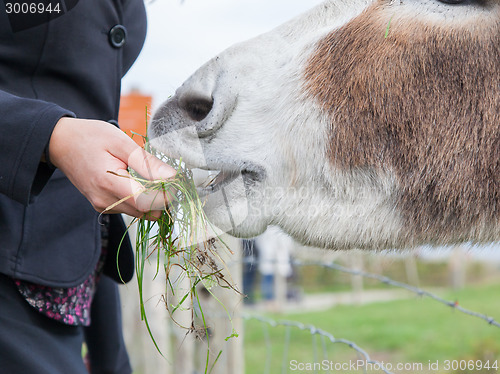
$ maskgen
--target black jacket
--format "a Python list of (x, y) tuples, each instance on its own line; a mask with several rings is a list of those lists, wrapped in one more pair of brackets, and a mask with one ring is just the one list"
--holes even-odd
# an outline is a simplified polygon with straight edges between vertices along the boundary
[[(146, 19), (143, 0), (58, 0), (60, 13), (44, 14), (45, 19), (30, 18), (26, 15), (7, 13), (4, 1), (0, 3), (0, 271), (6, 275), (44, 285), (59, 287), (71, 287), (83, 282), (94, 269), (100, 254), (100, 230), (98, 216), (90, 204), (59, 170), (54, 171), (39, 161), (56, 123), (63, 115), (108, 121), (118, 118), (121, 78), (130, 67), (142, 48), (146, 31)], [(124, 225), (119, 214), (111, 218), (111, 246), (105, 271), (116, 279), (116, 248), (124, 233)], [(133, 271), (133, 258), (128, 238), (120, 252), (121, 274), (125, 282), (131, 278)]]

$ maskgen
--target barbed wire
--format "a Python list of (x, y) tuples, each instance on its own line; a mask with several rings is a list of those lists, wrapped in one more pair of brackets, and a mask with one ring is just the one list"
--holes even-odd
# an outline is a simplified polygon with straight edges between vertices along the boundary
[[(431, 292), (415, 286), (392, 279), (386, 276), (346, 267), (334, 262), (327, 263), (320, 261), (305, 261), (292, 259), (289, 264), (297, 266), (317, 266), (341, 272), (352, 275), (375, 280), (383, 284), (404, 289), (421, 297), (426, 297), (467, 315), (486, 321), (490, 326), (500, 327), (500, 323), (492, 317), (464, 308), (456, 301), (447, 300)], [(376, 365), (379, 370), (387, 374), (393, 374), (380, 362), (371, 358), (368, 353), (354, 342), (343, 338), (337, 338), (331, 333), (312, 325), (289, 320), (277, 320), (260, 315), (248, 314), (245, 313), (240, 316), (245, 320), (255, 320), (272, 327), (282, 326), (286, 328), (283, 352), (283, 358), (282, 371), (286, 372), (288, 352), (291, 339), (291, 328), (296, 328), (304, 331), (308, 331), (313, 337), (320, 336), (322, 340), (324, 355), (326, 352), (325, 339), (334, 344), (343, 344), (354, 350), (365, 363), (372, 365)], [(265, 330), (264, 336), (266, 346), (270, 347), (271, 344), (269, 331)], [(257, 265), (259, 260), (245, 258), (242, 263)], [(269, 373), (270, 367), (270, 356), (266, 358), (264, 373)], [(313, 341), (314, 360), (317, 362), (317, 343)], [(364, 373), (367, 373), (366, 364), (363, 368)], [(278, 263), (278, 261), (272, 261), (271, 262)], [(267, 352), (272, 352), (269, 348)]]
[[(319, 261), (305, 261), (294, 259), (292, 259), (288, 262), (292, 265), (301, 266), (317, 266), (334, 270), (353, 275), (378, 281), (384, 284), (404, 289), (413, 293), (421, 297), (426, 297), (452, 308), (467, 315), (481, 319), (485, 321), (490, 325), (500, 328), (500, 323), (492, 317), (465, 308), (460, 305), (458, 301), (453, 301), (447, 300), (431, 292), (415, 286), (410, 285), (406, 283), (394, 280), (386, 276), (373, 273), (369, 273), (361, 270), (353, 269), (343, 266), (334, 262), (327, 263)], [(256, 265), (259, 263), (259, 259), (245, 258), (241, 262), (247, 264)], [(275, 264), (284, 262), (273, 260), (275, 261), (266, 261)]]
[[(286, 320), (276, 320), (259, 315), (243, 314), (242, 318), (246, 320), (255, 320), (273, 327), (283, 326), (289, 328), (294, 327), (304, 331), (308, 331), (313, 336), (320, 336), (327, 339), (334, 344), (343, 344), (356, 351), (361, 358), (368, 364), (376, 366), (386, 374), (394, 374), (385, 368), (384, 364), (371, 358), (369, 354), (355, 343), (346, 339), (339, 338), (335, 338), (332, 334), (313, 325), (309, 325), (294, 321)], [(291, 337), (288, 328), (287, 330), (285, 340), (283, 369), (286, 367), (286, 359), (288, 352), (288, 348)], [(264, 372), (265, 374), (269, 373), (269, 369), (270, 365), (268, 356), (266, 363), (266, 367)], [(266, 346), (270, 346), (270, 340), (268, 332), (265, 336), (266, 340)], [(317, 352), (315, 352), (315, 362), (318, 362), (317, 357)], [(364, 371), (366, 374), (366, 364), (364, 367)], [(326, 348), (325, 345), (323, 345), (324, 352)], [(272, 352), (269, 348), (267, 351)]]
[(384, 284), (400, 288), (405, 289), (421, 297), (429, 297), (429, 298), (463, 313), (486, 321), (490, 325), (500, 328), (500, 323), (492, 317), (461, 307), (458, 301), (449, 301), (433, 293), (415, 286), (410, 285), (402, 282), (397, 281), (385, 276), (345, 267), (336, 263), (311, 262), (307, 262), (299, 260), (292, 260), (290, 264), (301, 266), (319, 266), (343, 272), (349, 274), (359, 276), (370, 279), (376, 280)]

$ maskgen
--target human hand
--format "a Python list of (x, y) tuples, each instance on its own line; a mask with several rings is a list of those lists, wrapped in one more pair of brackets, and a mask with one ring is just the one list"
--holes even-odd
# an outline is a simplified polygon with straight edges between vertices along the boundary
[(169, 201), (166, 193), (144, 194), (138, 194), (142, 188), (141, 184), (129, 178), (121, 178), (107, 172), (128, 176), (127, 167), (130, 167), (146, 179), (161, 179), (165, 180), (171, 178), (177, 174), (175, 170), (152, 155), (146, 152), (124, 133), (113, 125), (103, 121), (79, 119), (64, 117), (59, 120), (54, 129), (49, 144), (49, 157), (52, 164), (60, 169), (76, 187), (90, 202), (98, 212), (104, 212), (106, 208), (126, 197), (132, 196), (105, 213), (123, 213), (136, 217), (145, 217), (153, 220), (159, 218), (161, 211)]

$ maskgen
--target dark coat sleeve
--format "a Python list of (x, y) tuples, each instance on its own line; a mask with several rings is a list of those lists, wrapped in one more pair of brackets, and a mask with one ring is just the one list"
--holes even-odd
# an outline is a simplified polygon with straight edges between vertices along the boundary
[[(70, 0), (74, 7), (61, 16), (44, 23), (30, 24), (28, 28), (19, 27), (5, 11), (4, 3), (0, 1), (0, 141), (0, 265), (0, 272), (14, 278), (52, 287), (71, 287), (82, 283), (95, 268), (101, 252), (100, 228), (97, 213), (90, 203), (64, 175), (60, 170), (53, 171), (39, 161), (58, 120), (63, 116), (106, 121), (117, 119), (120, 99), (120, 80), (137, 56), (143, 44), (146, 31), (146, 16), (143, 0)], [(110, 264), (105, 272), (117, 278), (116, 264), (118, 260), (123, 280), (127, 280), (134, 271), (129, 240), (124, 240), (129, 248), (125, 251), (123, 245), (117, 260), (116, 247), (110, 247), (108, 256)], [(120, 48), (112, 43), (112, 32), (118, 24), (127, 30), (124, 44)], [(112, 239), (119, 243), (123, 237), (123, 229), (117, 230)]]
[(2, 134), (0, 138), (0, 192), (12, 199), (25, 205), (29, 203), (31, 199), (39, 193), (54, 171), (44, 163), (40, 162), (43, 152), (50, 138), (53, 129), (60, 118), (64, 116), (75, 116), (72, 112), (62, 108), (55, 104), (33, 99), (21, 98), (0, 90), (0, 127)]

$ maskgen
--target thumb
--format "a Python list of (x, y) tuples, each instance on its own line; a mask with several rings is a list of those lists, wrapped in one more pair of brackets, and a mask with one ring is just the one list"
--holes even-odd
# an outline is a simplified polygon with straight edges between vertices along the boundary
[[(173, 178), (176, 174), (176, 170), (141, 148), (139, 147), (130, 153), (128, 160), (128, 166), (137, 172), (144, 178), (150, 180), (167, 180)], [(135, 203), (142, 211), (157, 210), (164, 210), (166, 202), (171, 201), (174, 194), (175, 194), (171, 187), (167, 190), (158, 190), (146, 191), (138, 195), (134, 196)]]
[(128, 166), (137, 172), (144, 178), (150, 180), (166, 180), (176, 176), (176, 170), (138, 146), (129, 154), (127, 162)]
[(129, 167), (141, 175), (145, 179), (151, 180), (158, 179), (166, 180), (175, 176), (176, 170), (171, 167), (143, 149), (124, 133), (117, 129), (117, 133), (115, 137), (116, 142), (110, 152), (116, 157), (125, 163)]

